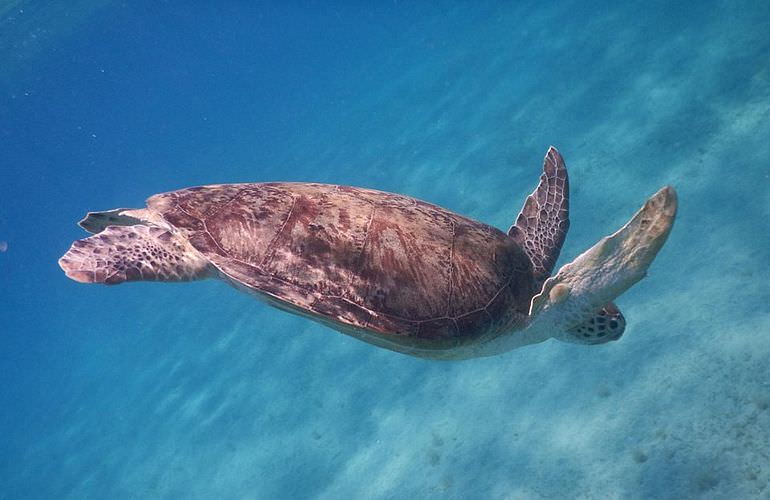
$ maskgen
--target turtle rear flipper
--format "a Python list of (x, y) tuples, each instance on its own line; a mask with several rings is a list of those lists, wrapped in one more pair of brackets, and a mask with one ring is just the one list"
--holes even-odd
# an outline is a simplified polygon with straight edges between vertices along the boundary
[(77, 224), (90, 233), (96, 234), (101, 232), (110, 226), (130, 226), (142, 223), (142, 220), (128, 215), (124, 212), (129, 212), (130, 209), (121, 208), (112, 210), (97, 212), (90, 212)]
[(71, 279), (84, 283), (94, 283), (117, 284), (126, 281), (186, 281), (205, 278), (209, 273), (209, 264), (185, 242), (166, 229), (149, 225), (135, 224), (127, 226), (108, 226), (95, 235), (74, 242), (68, 252), (59, 259), (59, 265)]
[(532, 263), (537, 289), (549, 277), (558, 258), (569, 227), (569, 185), (566, 167), (563, 159), (557, 150), (552, 145), (545, 156), (543, 170), (538, 187), (527, 198), (524, 205), (513, 226), (509, 229), (508, 234), (522, 247)]

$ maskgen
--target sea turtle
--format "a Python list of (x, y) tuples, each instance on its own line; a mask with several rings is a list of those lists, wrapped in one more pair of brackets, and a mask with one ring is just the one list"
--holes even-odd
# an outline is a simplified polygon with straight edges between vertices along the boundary
[(626, 321), (611, 301), (641, 279), (668, 236), (678, 207), (674, 189), (668, 186), (655, 193), (624, 227), (600, 241), (550, 277), (568, 228), (568, 176), (562, 156), (552, 146), (547, 152), (539, 185), (526, 201), (514, 225), (506, 232), (411, 197), (355, 187), (309, 183), (250, 183), (201, 186), (150, 196), (145, 209), (122, 209), (89, 213), (79, 224), (94, 235), (75, 242), (58, 263), (69, 277), (79, 282), (115, 284), (127, 281), (182, 281), (218, 277), (279, 308), (306, 317), (377, 346), (422, 358), (461, 359), (492, 355), (552, 338), (583, 344), (599, 344), (621, 337)]

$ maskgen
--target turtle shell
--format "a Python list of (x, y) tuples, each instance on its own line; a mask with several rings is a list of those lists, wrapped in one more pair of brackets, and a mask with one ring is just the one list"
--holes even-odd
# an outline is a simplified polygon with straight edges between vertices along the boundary
[(309, 317), (374, 344), (403, 352), (443, 350), (493, 337), (522, 325), (528, 313), (529, 301), (536, 291), (530, 259), (513, 239), (497, 229), (414, 198), (372, 190), (343, 186), (306, 183), (256, 183), (202, 186), (156, 195), (148, 199), (148, 207), (177, 229), (187, 233), (190, 243), (236, 286), (243, 287), (283, 309)]

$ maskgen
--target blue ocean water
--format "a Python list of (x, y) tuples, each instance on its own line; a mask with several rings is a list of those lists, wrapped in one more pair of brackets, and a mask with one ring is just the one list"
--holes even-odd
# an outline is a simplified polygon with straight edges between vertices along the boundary
[[(758, 1), (648, 2), (305, 2), (151, 2), (10, 0), (0, 5), (0, 242), (0, 413), (0, 498), (454, 498), (770, 498), (770, 295), (766, 270), (770, 252), (770, 3)], [(83, 232), (74, 224), (89, 210), (141, 206), (150, 194), (198, 184), (274, 180), (318, 181), (363, 186), (415, 196), (506, 229), (537, 182), (543, 155), (550, 144), (558, 146), (570, 168), (572, 224), (559, 266), (619, 227), (660, 185), (673, 184), (679, 192), (680, 213), (672, 235), (645, 279), (617, 300), (630, 322), (622, 341), (591, 347), (550, 341), (491, 358), (459, 362), (431, 362), (385, 351), (263, 305), (219, 282), (86, 286), (67, 280), (55, 262)]]

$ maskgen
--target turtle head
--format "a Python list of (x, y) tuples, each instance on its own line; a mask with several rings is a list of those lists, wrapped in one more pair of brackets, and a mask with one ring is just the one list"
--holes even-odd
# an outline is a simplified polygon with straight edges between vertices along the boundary
[(620, 338), (625, 327), (625, 319), (612, 301), (645, 276), (648, 268), (668, 237), (676, 214), (677, 200), (675, 191), (670, 187), (664, 187), (649, 199), (627, 224), (610, 236), (605, 237), (573, 261), (563, 266), (556, 275), (549, 278), (543, 283), (542, 290), (532, 298), (530, 306), (530, 324), (540, 331), (548, 331), (550, 336), (568, 342), (588, 344), (597, 344)]
[(609, 302), (602, 307), (591, 316), (590, 319), (570, 329), (565, 330), (558, 338), (566, 342), (592, 345), (604, 343), (619, 339), (623, 334), (625, 329), (626, 323), (625, 317), (613, 302)]

